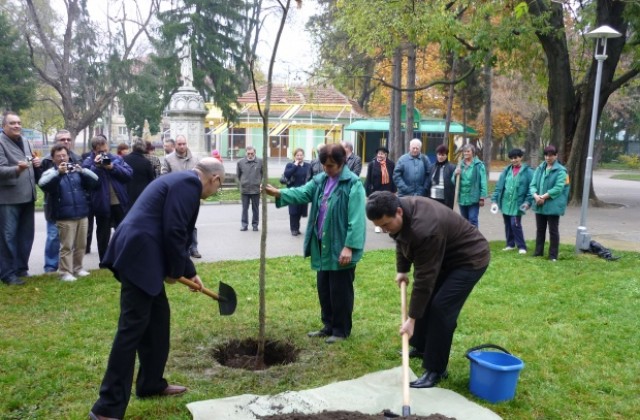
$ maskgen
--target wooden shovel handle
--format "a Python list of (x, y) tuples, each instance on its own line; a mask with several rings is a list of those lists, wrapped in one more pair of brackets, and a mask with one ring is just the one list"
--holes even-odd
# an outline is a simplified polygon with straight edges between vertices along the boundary
[(198, 284), (184, 277), (180, 277), (177, 281), (192, 288), (193, 289), (199, 290), (199, 291), (216, 300), (219, 300), (219, 295), (216, 293), (204, 287), (203, 286), (200, 290)]
[[(410, 404), (409, 373), (409, 337), (407, 333), (403, 333), (402, 336), (402, 379), (403, 401), (403, 406), (408, 408)], [(407, 300), (406, 293), (407, 283), (403, 281), (400, 285), (401, 295), (401, 320), (403, 325), (407, 318)]]

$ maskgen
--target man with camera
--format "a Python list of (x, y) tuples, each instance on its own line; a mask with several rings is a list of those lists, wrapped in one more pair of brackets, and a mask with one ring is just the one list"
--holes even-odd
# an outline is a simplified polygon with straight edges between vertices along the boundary
[(66, 145), (59, 143), (51, 148), (52, 167), (44, 172), (38, 185), (46, 192), (48, 198), (47, 219), (53, 221), (59, 233), (59, 272), (61, 281), (74, 281), (79, 277), (90, 275), (83, 267), (83, 260), (85, 252), (89, 209), (89, 204), (86, 198), (87, 192), (95, 188), (98, 184), (98, 176), (88, 169), (84, 169), (70, 159), (70, 153)]
[[(44, 252), (44, 270), (46, 274), (58, 271), (59, 262), (60, 244), (58, 230), (55, 220), (51, 216), (51, 209), (48, 203), (52, 200), (45, 191), (44, 210), (47, 228), (47, 235)], [(55, 137), (55, 144), (60, 144), (66, 147), (68, 151), (68, 162), (75, 164), (82, 164), (82, 158), (72, 150), (74, 142), (70, 133), (67, 129), (57, 130)], [(52, 155), (48, 155), (42, 159), (42, 169), (43, 173), (55, 166)]]
[(100, 262), (101, 266), (111, 235), (111, 227), (116, 228), (123, 219), (128, 209), (129, 201), (126, 185), (132, 179), (133, 169), (119, 156), (109, 153), (109, 146), (107, 140), (104, 136), (94, 136), (91, 141), (92, 152), (83, 162), (81, 167), (89, 169), (99, 177), (99, 187), (91, 192), (91, 204), (96, 223), (96, 236)]

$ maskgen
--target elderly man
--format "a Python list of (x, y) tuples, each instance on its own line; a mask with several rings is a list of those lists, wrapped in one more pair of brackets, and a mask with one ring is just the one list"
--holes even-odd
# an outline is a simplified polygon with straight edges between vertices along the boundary
[(419, 379), (410, 383), (412, 388), (431, 388), (447, 377), (447, 369), (453, 337), (458, 317), (467, 298), (488, 267), (490, 260), (489, 244), (479, 231), (450, 209), (428, 198), (418, 197), (398, 197), (387, 190), (371, 194), (366, 205), (366, 215), (374, 224), (390, 234), (396, 243), (396, 281), (399, 286), (402, 282), (409, 283), (409, 275), (412, 265), (414, 282), (409, 303), (408, 317), (401, 327), (400, 334), (407, 334), (417, 353), (422, 353), (424, 373)]
[[(44, 273), (52, 273), (57, 271), (59, 265), (60, 243), (58, 229), (55, 221), (52, 215), (52, 209), (48, 203), (50, 199), (50, 194), (45, 193), (44, 207), (44, 211), (47, 227), (47, 235), (44, 252)], [(65, 146), (68, 151), (68, 162), (72, 164), (81, 164), (82, 160), (81, 156), (77, 154), (72, 150), (73, 146), (73, 140), (71, 134), (68, 130), (63, 129), (57, 131), (55, 135), (55, 144)], [(55, 166), (51, 154), (42, 159), (42, 172), (47, 171)]]
[(242, 205), (241, 224), (241, 231), (248, 231), (248, 208), (250, 202), (252, 209), (252, 223), (253, 231), (258, 231), (260, 187), (262, 182), (263, 170), (262, 160), (256, 157), (256, 149), (252, 146), (247, 146), (245, 158), (239, 160), (237, 164), (237, 178), (240, 185)]
[(225, 176), (223, 164), (213, 158), (204, 158), (191, 170), (181, 171), (157, 178), (144, 190), (116, 231), (109, 246), (104, 262), (121, 284), (120, 317), (106, 371), (99, 393), (99, 397), (88, 416), (92, 419), (124, 419), (131, 392), (137, 355), (139, 366), (135, 394), (141, 398), (157, 396), (161, 397), (182, 394), (188, 390), (183, 386), (171, 385), (164, 379), (164, 371), (169, 352), (170, 338), (170, 309), (163, 282), (174, 283), (181, 277), (189, 278), (201, 288), (202, 282), (189, 255), (188, 247), (200, 208), (200, 201), (217, 192)]
[(431, 187), (431, 164), (428, 157), (421, 152), (422, 148), (422, 142), (418, 139), (413, 139), (410, 143), (410, 148), (409, 152), (401, 156), (395, 166), (393, 174), (393, 179), (397, 188), (398, 196), (427, 196)]
[[(166, 156), (162, 165), (161, 172), (163, 175), (168, 173), (194, 169), (199, 161), (198, 157), (193, 156), (188, 146), (186, 137), (183, 135), (177, 135), (175, 142), (175, 148), (174, 152)], [(202, 256), (198, 251), (197, 228), (194, 227), (191, 242), (190, 255), (194, 258), (201, 258)]]
[(346, 154), (346, 165), (352, 172), (359, 177), (362, 169), (362, 162), (360, 157), (353, 153), (354, 148), (352, 143), (344, 141), (340, 144), (345, 148)]
[(17, 113), (8, 110), (3, 116), (0, 137), (0, 280), (7, 285), (21, 285), (25, 283), (19, 277), (28, 277), (28, 264), (33, 243), (35, 222), (34, 218), (36, 195), (36, 184), (42, 172), (40, 158), (36, 156), (27, 140), (21, 136), (21, 120)]

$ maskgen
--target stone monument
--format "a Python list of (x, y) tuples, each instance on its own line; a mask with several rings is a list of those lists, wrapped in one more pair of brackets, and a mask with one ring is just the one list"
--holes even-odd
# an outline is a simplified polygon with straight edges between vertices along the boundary
[(206, 150), (205, 137), (205, 127), (204, 118), (207, 113), (204, 103), (204, 99), (193, 86), (193, 77), (191, 47), (186, 40), (181, 55), (181, 72), (182, 86), (172, 95), (167, 111), (170, 127), (171, 138), (175, 139), (176, 136), (180, 134), (185, 135), (188, 141), (189, 148), (193, 154), (201, 157), (209, 155), (210, 151)]

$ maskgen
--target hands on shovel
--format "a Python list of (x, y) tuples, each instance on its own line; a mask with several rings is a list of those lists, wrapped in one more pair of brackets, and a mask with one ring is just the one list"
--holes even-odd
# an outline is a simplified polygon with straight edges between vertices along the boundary
[[(409, 338), (413, 336), (415, 324), (415, 319), (408, 317), (402, 324), (399, 332), (401, 336), (406, 333)], [(407, 287), (409, 284), (409, 280), (408, 273), (397, 273), (396, 280), (399, 287), (402, 283), (406, 283)]]

